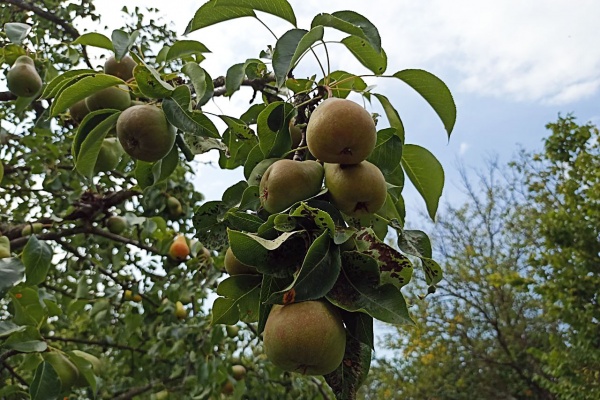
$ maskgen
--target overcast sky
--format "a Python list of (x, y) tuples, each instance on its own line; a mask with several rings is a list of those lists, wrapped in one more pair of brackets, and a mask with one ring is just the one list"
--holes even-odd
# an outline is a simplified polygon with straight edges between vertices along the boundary
[[(368, 84), (378, 85), (375, 90), (388, 96), (399, 112), (405, 125), (407, 142), (423, 145), (432, 151), (445, 167), (447, 181), (442, 202), (459, 200), (457, 162), (474, 167), (482, 166), (486, 157), (496, 153), (502, 161), (509, 161), (520, 146), (530, 149), (540, 148), (542, 138), (546, 135), (545, 124), (555, 120), (559, 114), (574, 113), (580, 122), (600, 122), (600, 32), (597, 27), (600, 14), (600, 2), (593, 0), (534, 0), (524, 1), (441, 0), (419, 1), (360, 0), (292, 1), (300, 28), (309, 28), (312, 17), (318, 13), (350, 9), (363, 14), (379, 28), (383, 46), (388, 56), (388, 73), (408, 68), (424, 69), (435, 74), (449, 86), (457, 102), (458, 114), (455, 129), (449, 142), (437, 116), (421, 98), (399, 81), (387, 79), (369, 79)], [(243, 18), (193, 32), (187, 38), (201, 41), (213, 51), (203, 65), (213, 77), (224, 73), (229, 66), (253, 57), (274, 40), (267, 30), (251, 18)], [(129, 0), (127, 5), (154, 6), (162, 10), (165, 21), (172, 21), (175, 31), (182, 34), (188, 22), (202, 2), (182, 0), (169, 4), (161, 0)], [(224, 188), (243, 177), (240, 171), (222, 173), (211, 167), (200, 167), (198, 176), (199, 188), (209, 199), (218, 199)], [(214, 111), (234, 115), (247, 107), (250, 94), (246, 92), (210, 105)], [(366, 72), (342, 46), (331, 45), (333, 68)], [(96, 5), (104, 18), (103, 22), (113, 28), (122, 22), (116, 16), (122, 2), (100, 1)], [(278, 36), (292, 28), (290, 23), (259, 12), (260, 17), (270, 25)], [(413, 190), (406, 189), (407, 206), (423, 209), (423, 202)], [(307, 57), (306, 63), (296, 73), (313, 72), (315, 67)], [(326, 39), (341, 38), (332, 29), (326, 29)], [(371, 110), (383, 113), (375, 102)], [(203, 159), (216, 159), (216, 152)], [(386, 127), (384, 118), (377, 128)]]

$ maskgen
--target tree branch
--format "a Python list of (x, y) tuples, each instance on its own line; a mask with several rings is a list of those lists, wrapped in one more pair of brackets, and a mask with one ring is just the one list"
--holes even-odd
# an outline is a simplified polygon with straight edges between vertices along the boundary
[(111, 343), (104, 341), (99, 341), (83, 339), (73, 338), (68, 338), (53, 336), (49, 336), (44, 338), (47, 341), (57, 341), (71, 343), (79, 343), (83, 344), (99, 346), (104, 347), (115, 348), (123, 350), (128, 350), (134, 352), (142, 353), (146, 353), (148, 350), (138, 348), (134, 348), (130, 346)]

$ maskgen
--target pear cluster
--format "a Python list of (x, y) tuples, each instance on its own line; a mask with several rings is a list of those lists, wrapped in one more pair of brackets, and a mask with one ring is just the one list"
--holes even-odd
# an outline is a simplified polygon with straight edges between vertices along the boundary
[(387, 188), (383, 174), (378, 167), (366, 160), (374, 149), (377, 138), (376, 128), (372, 117), (363, 107), (350, 100), (338, 98), (327, 98), (313, 112), (307, 125), (306, 135), (307, 145), (311, 154), (324, 163), (324, 177), (331, 201), (340, 211), (352, 217), (360, 217), (377, 212), (384, 205), (387, 195)]

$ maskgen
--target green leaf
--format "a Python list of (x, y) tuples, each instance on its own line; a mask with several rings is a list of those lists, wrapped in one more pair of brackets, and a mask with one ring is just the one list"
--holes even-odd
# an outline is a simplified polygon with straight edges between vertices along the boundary
[(293, 106), (289, 103), (275, 102), (270, 104), (259, 114), (257, 122), (257, 131), (261, 150), (266, 158), (280, 157), (291, 148), (291, 137), (289, 131), (289, 122), (294, 115), (295, 111)]
[(266, 304), (266, 300), (274, 293), (282, 290), (287, 285), (288, 279), (276, 278), (271, 275), (265, 274), (262, 279), (260, 298), (259, 314), (258, 325), (257, 330), (259, 335), (263, 332), (268, 316), (272, 307), (272, 304)]
[(216, 0), (216, 7), (220, 8), (225, 7), (229, 8), (232, 6), (243, 7), (268, 13), (279, 17), (289, 22), (296, 27), (296, 17), (290, 4), (285, 0)]
[(338, 399), (352, 399), (357, 398), (356, 394), (360, 386), (365, 380), (369, 372), (372, 355), (372, 350), (369, 345), (360, 341), (350, 334), (347, 337), (345, 350), (342, 362), (335, 371), (324, 376), (325, 380), (329, 385), (336, 395)]
[(238, 275), (232, 276), (222, 281), (217, 288), (217, 295), (224, 296), (216, 299), (212, 309), (212, 324), (234, 324), (241, 320), (247, 322), (254, 322), (258, 321), (260, 295), (261, 277), (248, 275)]
[(28, 340), (30, 341), (12, 342), (7, 341), (3, 344), (5, 348), (16, 350), (23, 353), (37, 353), (45, 351), (48, 347), (47, 342), (40, 340)]
[(386, 114), (388, 120), (391, 127), (396, 129), (398, 135), (403, 142), (405, 137), (405, 132), (403, 124), (400, 117), (398, 113), (389, 100), (386, 96), (379, 94), (374, 93), (374, 95), (380, 102)]
[(407, 69), (395, 73), (393, 76), (401, 80), (407, 84), (420, 94), (431, 106), (443, 122), (449, 138), (455, 124), (456, 118), (456, 106), (454, 100), (450, 91), (443, 81), (434, 75), (426, 71), (417, 69)]
[(159, 73), (152, 67), (145, 65), (139, 65), (139, 64), (134, 67), (133, 73), (140, 92), (144, 95), (151, 98), (162, 98), (170, 96), (173, 92), (175, 88), (170, 84), (162, 79)]
[(76, 39), (72, 44), (80, 44), (86, 46), (90, 46), (107, 49), (107, 50), (114, 51), (113, 44), (111, 40), (106, 36), (102, 34), (94, 32), (89, 32), (83, 34)]
[(40, 363), (35, 372), (33, 380), (29, 388), (29, 392), (32, 400), (54, 400), (58, 399), (61, 391), (61, 382), (55, 370), (49, 362), (43, 361), (45, 362)]
[(94, 111), (85, 116), (81, 122), (74, 138), (71, 151), (75, 161), (77, 161), (83, 143), (88, 136), (96, 128), (104, 121), (111, 116), (119, 112), (116, 110), (105, 109)]
[(301, 268), (290, 285), (283, 290), (272, 294), (267, 303), (287, 304), (309, 300), (312, 300), (324, 297), (334, 285), (338, 277), (341, 267), (339, 247), (335, 245), (331, 239), (328, 231), (324, 231), (310, 246), (307, 253)]
[(282, 88), (287, 78), (287, 76), (292, 66), (292, 62), (296, 54), (299, 44), (302, 40), (309, 32), (303, 29), (291, 29), (282, 35), (277, 41), (273, 55), (273, 70), (276, 77), (277, 86)]
[(403, 145), (402, 140), (396, 133), (398, 132), (393, 128), (388, 128), (378, 132), (376, 145), (368, 160), (369, 161), (378, 167), (386, 178), (401, 164)]
[[(76, 163), (75, 167), (79, 173), (89, 178), (93, 177), (94, 173), (94, 168), (97, 161), (101, 146), (104, 139), (111, 130), (116, 126), (117, 120), (121, 113), (117, 111), (107, 117), (90, 131), (82, 141), (78, 152), (74, 156)], [(81, 140), (81, 138), (77, 138), (77, 140)]]
[(12, 22), (10, 23), (5, 23), (4, 28), (6, 35), (11, 42), (17, 45), (21, 45), (23, 41), (31, 29), (31, 26), (24, 23)]
[(109, 87), (116, 86), (120, 84), (125, 84), (125, 82), (119, 78), (110, 75), (102, 74), (98, 74), (93, 76), (87, 76), (79, 80), (66, 88), (59, 93), (53, 103), (50, 109), (50, 117), (54, 117), (68, 109), (72, 105), (96, 92)]
[(374, 349), (375, 345), (373, 325), (373, 318), (366, 314), (358, 312), (356, 313), (344, 313), (343, 317), (348, 333), (357, 340), (367, 345), (372, 349)]
[(175, 59), (182, 58), (189, 55), (202, 55), (202, 53), (209, 53), (211, 52), (205, 45), (200, 42), (193, 40), (181, 40), (174, 42), (168, 51), (166, 57), (166, 62), (170, 61)]
[(353, 11), (340, 11), (330, 14), (326, 13), (318, 14), (311, 23), (311, 28), (321, 25), (334, 28), (343, 32), (365, 39), (373, 50), (378, 53), (381, 52), (381, 39), (377, 29), (370, 21), (363, 16)]
[(9, 336), (13, 333), (20, 332), (24, 331), (26, 328), (25, 326), (21, 326), (17, 325), (10, 321), (0, 321), (0, 338), (8, 337)]
[(196, 110), (190, 111), (189, 108), (191, 100), (191, 94), (187, 86), (178, 86), (173, 92), (171, 97), (163, 100), (162, 106), (166, 117), (170, 124), (183, 131), (190, 134), (211, 138), (220, 138), (217, 129), (209, 118), (200, 111)]
[(86, 76), (94, 75), (98, 72), (90, 69), (83, 69), (81, 70), (74, 70), (68, 71), (56, 77), (49, 82), (45, 87), (41, 97), (47, 99), (55, 97), (62, 90), (76, 81)]
[(31, 286), (40, 284), (45, 281), (51, 263), (52, 255), (52, 250), (45, 242), (39, 241), (35, 235), (31, 235), (22, 253), (22, 261), (25, 267), (26, 273), (26, 284)]
[(418, 230), (400, 230), (398, 233), (398, 246), (400, 250), (407, 254), (421, 258), (423, 257), (428, 258), (432, 258), (432, 248), (430, 240), (428, 236), (425, 232)]
[(162, 182), (168, 179), (175, 170), (179, 163), (179, 154), (178, 149), (176, 145), (174, 145), (170, 152), (164, 157), (160, 160), (154, 163), (152, 167), (153, 179), (153, 184), (157, 184)]
[(135, 166), (134, 175), (138, 185), (142, 189), (146, 189), (154, 184), (154, 178), (152, 170), (153, 164), (149, 162), (145, 162), (137, 159)]
[(4, 258), (0, 259), (0, 298), (4, 298), (6, 294), (12, 287), (21, 282), (24, 277), (25, 273), (25, 267), (19, 259), (10, 257), (11, 258)]
[(223, 135), (223, 142), (227, 147), (227, 151), (221, 153), (219, 161), (220, 168), (235, 169), (245, 163), (251, 150), (258, 144), (258, 140), (253, 130), (242, 120), (223, 115), (219, 117), (225, 122), (228, 127)]
[(233, 230), (229, 230), (228, 235), (230, 246), (236, 258), (246, 265), (254, 266), (259, 272), (263, 273), (272, 274), (279, 277), (290, 276), (302, 262), (307, 251), (306, 242), (306, 233), (302, 231), (289, 232), (285, 232), (276, 238), (272, 240), (265, 239), (256, 235)]
[(188, 24), (184, 32), (184, 36), (196, 30), (225, 21), (242, 17), (256, 17), (256, 15), (252, 9), (244, 7), (239, 7), (237, 3), (226, 7), (223, 6), (215, 7), (217, 0), (211, 0), (204, 4), (196, 11), (194, 16)]
[(369, 69), (376, 75), (381, 75), (387, 70), (387, 56), (384, 50), (377, 51), (372, 47), (369, 44), (366, 40), (357, 36), (350, 36), (345, 38), (341, 41), (362, 65)]
[(112, 33), (111, 37), (116, 60), (119, 61), (126, 55), (135, 41), (139, 35), (139, 31), (135, 31), (130, 35), (126, 32), (120, 29), (115, 29)]
[[(228, 222), (232, 229), (244, 231), (254, 232), (258, 230), (259, 228), (264, 222), (261, 218), (255, 215), (246, 213), (246, 212), (233, 209), (227, 212), (225, 219)], [(241, 200), (244, 200), (244, 195), (248, 188), (246, 188), (243, 193)]]
[(323, 85), (328, 84), (332, 91), (333, 97), (343, 98), (347, 98), (351, 91), (363, 92), (367, 89), (367, 85), (362, 78), (353, 74), (343, 71), (338, 70), (330, 73), (327, 77), (320, 80), (318, 85)]
[(187, 75), (190, 79), (194, 89), (196, 95), (196, 99), (201, 99), (205, 94), (207, 90), (206, 79), (206, 74), (203, 68), (194, 62), (187, 62), (182, 68), (182, 72)]
[(239, 63), (231, 66), (227, 71), (225, 81), (225, 85), (226, 91), (225, 96), (230, 96), (241, 87), (241, 85), (245, 76), (245, 63)]
[(321, 26), (316, 26), (306, 33), (301, 39), (298, 43), (290, 62), (289, 69), (294, 68), (299, 60), (311, 47), (314, 43), (318, 41), (323, 39), (324, 32), (324, 28)]
[(433, 154), (421, 146), (409, 144), (405, 144), (403, 149), (402, 160), (403, 167), (408, 177), (425, 201), (430, 218), (434, 221), (444, 184), (444, 171), (442, 166)]

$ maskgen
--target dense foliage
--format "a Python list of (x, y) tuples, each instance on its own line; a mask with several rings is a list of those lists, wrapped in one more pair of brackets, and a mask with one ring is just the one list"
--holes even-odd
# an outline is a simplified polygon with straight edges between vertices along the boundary
[[(444, 182), (443, 168), (427, 149), (407, 142), (401, 118), (388, 99), (366, 84), (364, 77), (389, 78), (384, 82), (402, 82), (417, 91), (436, 112), (449, 136), (456, 118), (455, 104), (445, 84), (429, 72), (408, 68), (386, 76), (387, 58), (377, 29), (366, 17), (351, 11), (316, 14), (309, 29), (297, 28), (295, 13), (286, 0), (211, 0), (198, 8), (185, 34), (241, 17), (260, 18), (256, 11), (276, 15), (294, 27), (255, 51), (258, 56), (214, 73), (214, 78), (200, 65), (211, 51), (199, 41), (177, 38), (171, 30), (156, 23), (155, 10), (122, 9), (129, 17), (129, 24), (108, 34), (77, 31), (80, 20), (99, 21), (92, 2), (49, 1), (41, 4), (10, 0), (0, 10), (4, 27), (0, 57), (10, 92), (0, 93), (0, 216), (0, 398), (50, 399), (66, 396), (126, 399), (140, 397), (210, 398), (232, 395), (236, 398), (354, 398), (369, 369), (373, 346), (373, 319), (395, 324), (414, 324), (400, 290), (411, 281), (413, 265), (422, 267), (424, 284), (432, 292), (443, 277), (439, 264), (433, 260), (429, 237), (422, 231), (405, 230), (402, 193), (406, 175), (424, 199), (430, 218), (435, 217)], [(318, 369), (325, 377), (305, 376), (306, 364), (283, 371), (264, 357), (261, 337), (272, 307), (317, 300), (329, 303), (326, 308), (338, 317), (346, 344), (334, 369)], [(360, 121), (373, 125), (373, 139), (361, 158), (347, 161), (314, 161), (308, 132), (312, 112), (330, 99), (351, 97), (365, 104), (377, 99), (388, 119), (379, 118), (377, 131), (367, 111)], [(296, 192), (292, 202), (267, 206), (264, 186), (270, 165), (289, 158), (324, 169), (325, 180), (316, 172), (317, 193), (279, 189), (283, 197)], [(245, 179), (227, 188), (220, 201), (205, 202), (191, 183), (196, 155), (218, 151), (220, 169), (243, 168)], [(345, 196), (360, 190), (335, 190), (328, 170), (340, 176), (365, 164), (370, 177), (381, 176), (377, 201), (358, 199), (348, 208)], [(243, 95), (241, 87), (252, 87), (251, 107), (240, 115), (215, 115), (204, 112), (202, 107), (219, 96)], [(362, 65), (358, 73), (337, 69), (324, 38), (326, 27), (348, 35), (339, 42)], [(227, 249), (253, 272), (225, 275)], [(295, 76), (297, 67), (308, 57), (317, 57), (319, 68), (301, 77)], [(27, 78), (40, 76), (42, 91), (31, 97), (16, 96), (30, 91)], [(304, 188), (308, 182), (290, 179), (288, 188)], [(111, 71), (110, 64), (130, 65), (129, 71)], [(99, 60), (88, 55), (90, 47), (103, 52)], [(397, 238), (397, 246), (384, 241), (389, 234)], [(360, 153), (349, 145), (341, 153)], [(293, 141), (293, 129), (300, 133), (300, 141)], [(342, 122), (353, 115), (337, 114)]]

